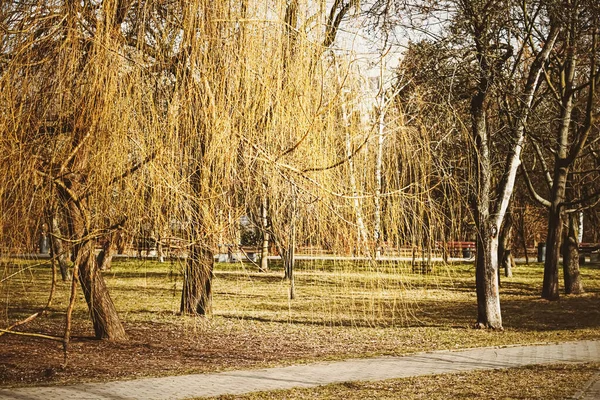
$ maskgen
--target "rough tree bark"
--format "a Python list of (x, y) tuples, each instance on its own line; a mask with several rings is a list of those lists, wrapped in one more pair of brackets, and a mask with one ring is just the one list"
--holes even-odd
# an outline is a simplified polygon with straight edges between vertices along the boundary
[(62, 196), (66, 201), (67, 220), (71, 237), (77, 241), (73, 248), (73, 259), (79, 270), (79, 278), (90, 313), (96, 338), (118, 341), (129, 339), (121, 323), (116, 309), (104, 280), (97, 266), (94, 252), (95, 248), (95, 240), (90, 237), (89, 211), (86, 200), (78, 197), (76, 187), (80, 184), (73, 180), (65, 180), (58, 190), (62, 192)]
[(67, 282), (70, 278), (67, 253), (63, 246), (63, 243), (61, 239), (62, 235), (56, 214), (56, 211), (50, 213), (49, 218), (48, 216), (51, 236), (50, 234), (50, 246), (51, 256), (57, 260), (62, 280)]
[(506, 216), (500, 232), (499, 245), (498, 258), (500, 266), (498, 272), (502, 269), (504, 270), (504, 277), (512, 277), (512, 268), (514, 264), (514, 259), (512, 255), (511, 243), (513, 222), (512, 213), (508, 212)]
[[(569, 154), (569, 135), (573, 105), (573, 92), (571, 88), (565, 88), (565, 92), (560, 113), (560, 125), (558, 133), (558, 148), (556, 154), (551, 193), (551, 198), (548, 217), (548, 229), (547, 233), (542, 298), (550, 300), (555, 300), (559, 298), (558, 272), (563, 224), (563, 204), (565, 200), (566, 186), (570, 164), (568, 160)], [(566, 75), (569, 82), (573, 82), (575, 71), (575, 65), (574, 61), (568, 64)]]
[(212, 283), (214, 264), (214, 258), (211, 250), (199, 244), (193, 244), (186, 262), (184, 274), (183, 286), (180, 310), (182, 314), (193, 315), (207, 315), (211, 313), (212, 309)]
[(579, 226), (577, 214), (573, 213), (567, 214), (568, 226), (568, 231), (564, 241), (563, 250), (563, 270), (565, 290), (565, 294), (580, 294), (584, 292), (584, 290), (580, 275), (579, 267), (578, 230)]
[(489, 149), (486, 121), (485, 101), (486, 93), (481, 91), (471, 100), (472, 132), (476, 146), (475, 168), (476, 172), (476, 193), (474, 199), (475, 223), (477, 231), (476, 285), (478, 312), (476, 327), (483, 328), (502, 329), (502, 323), (499, 292), (499, 287), (497, 270), (498, 266), (498, 232), (494, 217), (490, 215), (492, 186), (491, 178), (492, 174), (492, 167)]
[(97, 256), (97, 260), (98, 268), (102, 271), (106, 270), (107, 271), (111, 269), (112, 264), (112, 260), (114, 252), (114, 244), (116, 232), (106, 234), (106, 239), (102, 245), (102, 248), (100, 252)]
[[(212, 309), (212, 283), (214, 264), (214, 256), (209, 243), (200, 243), (206, 240), (205, 230), (203, 217), (201, 214), (201, 207), (198, 199), (194, 199), (192, 207), (193, 211), (191, 225), (190, 238), (192, 242), (184, 271), (183, 286), (180, 308), (181, 314), (198, 315), (207, 315), (211, 313)], [(201, 196), (202, 174), (202, 169), (199, 163), (190, 177), (190, 181), (193, 193), (197, 196)], [(205, 152), (205, 148), (201, 140), (199, 162), (203, 160)]]

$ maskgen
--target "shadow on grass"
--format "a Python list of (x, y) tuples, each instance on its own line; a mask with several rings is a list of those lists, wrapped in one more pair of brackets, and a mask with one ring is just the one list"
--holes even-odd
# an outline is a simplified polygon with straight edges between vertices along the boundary
[[(531, 284), (511, 281), (503, 281), (500, 288), (501, 296), (510, 294), (520, 296), (520, 295), (531, 296), (539, 296), (541, 293), (541, 287), (537, 287)], [(475, 289), (473, 285), (473, 292)]]
[(251, 272), (247, 274), (233, 273), (224, 273), (220, 271), (215, 272), (215, 277), (220, 280), (235, 282), (241, 280), (245, 280), (254, 282), (265, 283), (278, 283), (284, 280), (283, 274), (279, 275), (269, 274), (263, 274), (255, 272)]
[[(311, 318), (310, 314), (301, 310), (286, 313), (284, 309), (269, 309), (267, 314), (257, 315), (251, 311), (244, 311), (220, 314), (222, 318), (249, 320), (259, 322), (276, 322), (307, 325), (326, 325), (350, 327), (389, 327), (387, 326), (453, 328), (458, 327), (473, 326), (477, 317), (477, 307), (475, 302), (453, 302), (429, 300), (407, 305), (402, 319), (398, 315), (403, 313), (389, 303), (382, 301), (377, 304), (378, 313), (363, 313), (358, 306), (352, 316), (349, 311), (350, 307), (328, 320)], [(550, 302), (536, 298), (510, 299), (502, 301), (501, 305), (505, 328), (522, 331), (541, 331), (595, 329), (600, 328), (600, 309), (598, 309), (599, 298), (595, 295), (565, 297), (558, 301)]]

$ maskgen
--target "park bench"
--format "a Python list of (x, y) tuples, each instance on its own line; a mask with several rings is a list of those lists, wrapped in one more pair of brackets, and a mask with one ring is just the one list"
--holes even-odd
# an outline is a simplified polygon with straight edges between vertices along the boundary
[(459, 257), (460, 254), (464, 258), (471, 258), (475, 252), (476, 248), (475, 242), (469, 241), (450, 241), (445, 243), (445, 247), (447, 254), (453, 257)]
[(309, 245), (305, 245), (307, 246), (298, 246), (295, 252), (299, 255), (334, 255), (334, 254), (333, 250), (324, 247)]
[(580, 256), (580, 264), (583, 264), (585, 261), (585, 256), (588, 255), (590, 256), (590, 261), (600, 261), (597, 257), (599, 253), (600, 247), (600, 243), (585, 243), (583, 242), (578, 244), (578, 248)]
[(241, 253), (246, 260), (253, 262), (257, 262), (258, 258), (258, 255), (260, 251), (257, 246), (239, 246), (239, 249)]
[(242, 246), (234, 244), (218, 244), (217, 262), (230, 262), (244, 261), (257, 262), (258, 256), (260, 249), (256, 246)]
[(159, 241), (156, 237), (136, 235), (133, 238), (131, 242), (131, 249), (137, 257), (142, 257), (145, 252), (145, 257), (159, 257), (161, 254), (166, 257), (184, 257), (188, 248), (187, 240), (176, 237), (161, 237)]

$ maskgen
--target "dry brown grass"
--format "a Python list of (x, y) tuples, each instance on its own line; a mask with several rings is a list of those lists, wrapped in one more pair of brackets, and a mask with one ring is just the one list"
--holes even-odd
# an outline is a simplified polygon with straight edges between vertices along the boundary
[(500, 370), (438, 375), (373, 382), (352, 382), (325, 386), (312, 389), (297, 389), (255, 393), (243, 396), (219, 396), (220, 400), (297, 399), (346, 399), (350, 400), (377, 399), (438, 400), (447, 399), (478, 399), (485, 400), (508, 399), (533, 399), (556, 400), (568, 398), (576, 394), (599, 369), (600, 363), (575, 365), (569, 364), (538, 366)]
[[(280, 270), (258, 275), (252, 265), (217, 264), (214, 301), (214, 314), (209, 320), (178, 316), (181, 282), (178, 263), (116, 262), (112, 271), (104, 274), (131, 339), (128, 343), (110, 343), (93, 340), (85, 302), (79, 297), (75, 314), (74, 337), (69, 355), (69, 367), (61, 370), (62, 352), (60, 343), (12, 335), (0, 336), (0, 380), (4, 385), (102, 380), (282, 365), (305, 362), (377, 355), (397, 355), (422, 351), (543, 342), (565, 341), (600, 337), (600, 311), (597, 306), (600, 289), (600, 270), (597, 265), (584, 265), (582, 272), (587, 291), (586, 295), (563, 297), (558, 303), (539, 300), (542, 272), (540, 265), (518, 266), (514, 278), (503, 280), (502, 297), (505, 332), (497, 332), (471, 329), (477, 313), (472, 265), (458, 265), (436, 268), (432, 275), (413, 274), (404, 267), (364, 265), (325, 262), (300, 264), (297, 273), (297, 299), (291, 302), (287, 297), (287, 285)], [(49, 284), (49, 269), (45, 266), (22, 270), (23, 264), (3, 265), (2, 275), (18, 274), (0, 285), (0, 322), (3, 327), (32, 313), (44, 304)], [(55, 302), (50, 313), (23, 327), (24, 331), (61, 335), (68, 285), (60, 282)]]

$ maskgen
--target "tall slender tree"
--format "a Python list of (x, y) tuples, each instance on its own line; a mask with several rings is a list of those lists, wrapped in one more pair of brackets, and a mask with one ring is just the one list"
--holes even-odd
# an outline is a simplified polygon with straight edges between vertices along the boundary
[[(591, 21), (594, 19), (594, 6), (583, 1), (570, 0), (554, 9), (556, 23), (562, 27), (562, 32), (558, 39), (558, 49), (554, 53), (544, 74), (549, 95), (546, 100), (552, 102), (547, 108), (539, 107), (541, 114), (553, 109), (552, 127), (540, 127), (555, 133), (549, 147), (544, 148), (542, 140), (546, 136), (542, 130), (534, 135), (533, 145), (549, 190), (548, 198), (542, 197), (535, 189), (526, 171), (525, 176), (533, 196), (539, 203), (548, 208), (548, 221), (542, 297), (549, 300), (559, 299), (559, 274), (558, 270), (565, 217), (568, 208), (567, 193), (568, 180), (577, 160), (584, 154), (595, 119), (596, 87), (599, 74), (597, 60), (598, 56), (597, 29)], [(544, 152), (549, 152), (552, 163), (547, 163)], [(577, 268), (564, 266), (566, 275), (570, 275), (570, 270)], [(569, 256), (566, 260), (574, 259)], [(576, 246), (572, 250), (576, 252)]]
[[(469, 70), (471, 79), (467, 80), (470, 102), (470, 132), (471, 140), (469, 151), (473, 164), (473, 176), (474, 184), (471, 201), (477, 236), (476, 279), (478, 311), (477, 326), (502, 329), (502, 323), (498, 282), (498, 243), (500, 230), (511, 198), (525, 140), (525, 129), (544, 65), (553, 49), (560, 30), (549, 15), (548, 7), (544, 2), (524, 3), (509, 1), (490, 1), (485, 3), (468, 0), (438, 1), (426, 6), (418, 2), (377, 1), (371, 11), (378, 21), (383, 21), (384, 27), (397, 14), (403, 16), (397, 22), (406, 25), (409, 32), (419, 21), (442, 20), (442, 30), (431, 35), (437, 40), (443, 38), (452, 42), (455, 47), (463, 49), (469, 63), (464, 62), (463, 68)], [(490, 111), (495, 98), (500, 92), (510, 90), (512, 94), (511, 120), (504, 131), (507, 135), (504, 147), (494, 146), (493, 132), (490, 128)], [(509, 156), (498, 162), (498, 150)], [(542, 25), (544, 29), (533, 29)]]

